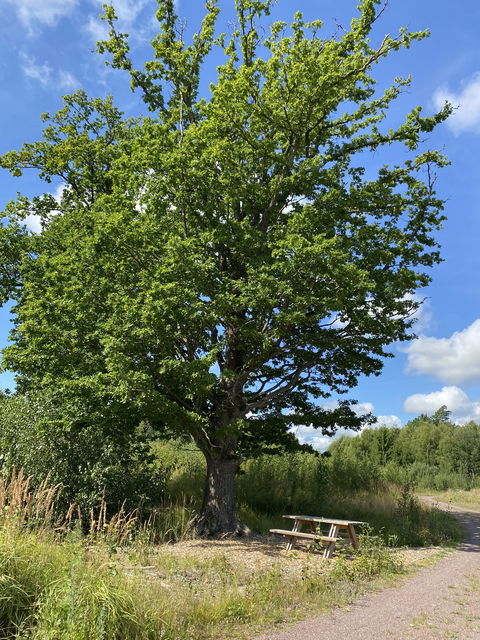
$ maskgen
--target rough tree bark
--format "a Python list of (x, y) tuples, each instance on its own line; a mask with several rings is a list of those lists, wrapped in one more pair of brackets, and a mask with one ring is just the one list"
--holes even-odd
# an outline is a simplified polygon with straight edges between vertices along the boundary
[(236, 509), (235, 498), (235, 478), (241, 462), (235, 457), (225, 457), (209, 453), (205, 454), (207, 462), (207, 469), (203, 502), (200, 512), (193, 522), (197, 532), (201, 537), (226, 536), (241, 536), (250, 534), (249, 528), (239, 519)]

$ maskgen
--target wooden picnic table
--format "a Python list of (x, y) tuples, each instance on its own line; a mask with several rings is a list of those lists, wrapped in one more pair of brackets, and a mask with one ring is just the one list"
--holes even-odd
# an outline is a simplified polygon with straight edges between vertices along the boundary
[[(358, 549), (358, 540), (354, 526), (365, 524), (364, 522), (322, 517), (318, 516), (298, 515), (285, 515), (282, 517), (294, 520), (293, 526), (291, 530), (276, 529), (271, 529), (270, 532), (279, 534), (287, 537), (287, 543), (286, 550), (290, 551), (293, 547), (297, 539), (302, 539), (323, 542), (325, 546), (323, 557), (327, 559), (331, 558), (338, 540), (344, 540), (351, 544), (354, 549)], [(329, 528), (328, 535), (322, 535), (322, 524)], [(310, 533), (302, 531), (303, 525), (307, 525), (310, 529)]]

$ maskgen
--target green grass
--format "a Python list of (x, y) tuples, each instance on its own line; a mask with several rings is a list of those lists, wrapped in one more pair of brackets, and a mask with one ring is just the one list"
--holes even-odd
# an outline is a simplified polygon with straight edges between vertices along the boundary
[(456, 519), (450, 514), (421, 503), (408, 488), (399, 488), (392, 487), (372, 492), (360, 492), (339, 496), (335, 504), (329, 505), (332, 509), (336, 508), (335, 516), (359, 520), (368, 522), (373, 531), (382, 536), (385, 542), (394, 546), (410, 546), (453, 545), (459, 542), (463, 536), (462, 530)]
[[(273, 556), (269, 569), (256, 570), (244, 562), (231, 563), (227, 553), (219, 557), (202, 557), (201, 548), (196, 557), (172, 558), (166, 546), (153, 548), (148, 544), (160, 534), (179, 536), (184, 530), (190, 508), (188, 503), (177, 504), (168, 515), (166, 506), (149, 524), (135, 528), (136, 518), (121, 513), (108, 520), (105, 506), (100, 508), (98, 518), (90, 521), (87, 534), (82, 533), (81, 522), (73, 519), (74, 509), (70, 509), (67, 517), (54, 516), (56, 490), (30, 491), (27, 479), (20, 475), (7, 484), (0, 480), (0, 637), (4, 640), (206, 640), (231, 638), (281, 621), (294, 619), (313, 609), (317, 611), (347, 602), (378, 578), (398, 574), (402, 569), (395, 557), (378, 538), (365, 538), (359, 553), (349, 560), (342, 557), (330, 563), (311, 563), (309, 555), (302, 552), (303, 562), (294, 557)], [(298, 563), (294, 573), (286, 571), (288, 562)], [(153, 551), (154, 566), (145, 567), (141, 564), (152, 557)]]
[[(173, 558), (166, 545), (152, 548), (153, 543), (184, 539), (190, 535), (188, 524), (194, 507), (188, 499), (164, 506), (146, 523), (139, 523), (134, 515), (120, 513), (108, 520), (105, 505), (101, 506), (97, 518), (86, 524), (75, 519), (73, 506), (65, 517), (56, 516), (56, 490), (45, 487), (30, 492), (28, 481), (20, 474), (7, 484), (0, 480), (0, 637), (4, 640), (222, 640), (251, 634), (261, 628), (347, 603), (382, 580), (402, 572), (397, 555), (387, 548), (385, 542), (451, 542), (458, 534), (452, 516), (422, 506), (408, 490), (339, 495), (318, 501), (319, 514), (370, 521), (374, 532), (363, 535), (359, 552), (348, 558), (343, 555), (328, 563), (312, 561), (310, 555), (301, 551), (286, 558), (274, 550), (268, 569), (255, 570), (246, 561), (234, 563), (226, 551), (221, 557), (203, 557), (200, 543), (195, 557)], [(281, 522), (281, 514), (270, 514), (246, 505), (241, 514), (256, 531)], [(305, 502), (312, 499), (300, 485), (291, 495), (305, 495)], [(289, 563), (296, 563), (294, 572), (289, 571)]]
[(445, 502), (475, 511), (480, 511), (480, 489), (461, 490), (457, 489), (450, 489), (443, 491), (427, 490), (422, 490), (422, 493), (434, 496), (439, 502)]
[(402, 571), (393, 555), (376, 541), (371, 544), (365, 543), (363, 551), (350, 560), (341, 559), (331, 565), (331, 571), (323, 571), (309, 564), (307, 559), (298, 577), (284, 576), (280, 567), (273, 564), (271, 570), (251, 573), (235, 567), (224, 557), (203, 561), (197, 558), (180, 561), (159, 553), (156, 563), (157, 575), (149, 576), (139, 571), (127, 572), (121, 557), (111, 556), (108, 547), (99, 542), (93, 547), (87, 547), (80, 541), (58, 540), (52, 533), (28, 531), (5, 525), (0, 530), (0, 626), (2, 638), (40, 640), (205, 640), (229, 638), (256, 627), (293, 619), (312, 608), (319, 610), (347, 602), (368, 586), (375, 577), (397, 574)]
[[(462, 531), (456, 519), (450, 514), (421, 503), (408, 489), (387, 487), (374, 491), (366, 491), (338, 493), (322, 499), (312, 514), (367, 522), (371, 531), (382, 537), (385, 543), (390, 546), (411, 546), (454, 545), (462, 539)], [(253, 530), (265, 533), (271, 528), (285, 528), (285, 521), (280, 513), (270, 515), (259, 513), (245, 505), (241, 510), (241, 515), (245, 521)]]
[[(240, 506), (240, 516), (253, 532), (267, 533), (270, 528), (286, 528), (282, 515), (288, 513), (302, 513), (355, 520), (368, 522), (374, 533), (382, 536), (386, 544), (393, 545), (428, 546), (432, 545), (455, 544), (462, 538), (462, 531), (453, 516), (420, 504), (406, 484), (404, 488), (377, 478), (367, 489), (353, 490), (345, 488), (339, 490), (345, 483), (338, 480), (349, 471), (336, 468), (333, 475), (330, 459), (310, 453), (288, 453), (290, 454), (262, 456), (248, 461), (242, 466), (243, 473), (237, 478), (237, 493)], [(194, 450), (183, 451), (179, 443), (164, 442), (156, 444), (155, 454), (174, 469), (167, 484), (169, 494), (177, 503), (186, 497), (192, 507), (200, 503), (203, 484), (204, 462), (200, 453)]]

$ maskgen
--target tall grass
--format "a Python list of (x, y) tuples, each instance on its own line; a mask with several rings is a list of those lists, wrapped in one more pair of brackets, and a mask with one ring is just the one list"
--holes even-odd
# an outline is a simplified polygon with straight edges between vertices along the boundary
[(192, 520), (196, 512), (194, 500), (183, 495), (183, 498), (168, 502), (152, 510), (147, 520), (143, 522), (138, 532), (137, 538), (151, 545), (163, 544), (170, 542), (176, 542), (194, 537), (195, 533), (191, 525)]
[[(411, 478), (412, 472), (417, 479), (427, 472), (427, 465), (417, 465), (413, 471), (387, 465), (383, 478), (377, 469), (370, 469), (364, 461), (357, 464), (352, 459), (344, 461), (304, 452), (264, 456), (247, 461), (237, 479), (237, 493), (240, 515), (251, 530), (260, 533), (268, 533), (269, 528), (284, 528), (285, 524), (282, 515), (288, 513), (304, 513), (365, 521), (389, 544), (420, 546), (456, 543), (461, 537), (460, 528), (451, 515), (442, 513), (418, 502), (413, 495)], [(156, 537), (160, 541), (181, 539), (188, 535), (184, 525), (189, 518), (182, 516), (182, 504), (188, 503), (193, 510), (200, 502), (205, 469), (201, 454), (176, 442), (157, 443), (156, 454), (162, 458), (162, 466), (171, 466), (172, 472), (168, 486), (168, 491), (175, 505), (174, 509), (167, 509), (162, 518), (170, 523), (162, 531), (180, 532)]]
[(241, 505), (247, 505), (252, 511), (263, 514), (270, 515), (291, 511), (306, 513), (314, 512), (324, 501), (330, 490), (330, 475), (325, 459), (317, 455), (308, 453), (292, 453), (280, 456), (276, 455), (263, 456), (246, 462), (243, 467), (243, 473), (238, 477), (237, 488), (238, 499)]
[[(214, 578), (200, 566), (189, 571), (184, 579), (157, 579), (143, 575), (127, 576), (121, 565), (108, 561), (108, 556), (97, 552), (93, 555), (76, 542), (55, 542), (44, 533), (24, 532), (15, 534), (10, 530), (8, 537), (0, 537), (1, 571), (9, 577), (0, 584), (0, 629), (2, 638), (40, 640), (199, 640), (235, 638), (242, 627), (276, 622), (294, 617), (310, 606), (325, 608), (344, 603), (365, 585), (365, 579), (381, 574), (399, 572), (399, 568), (391, 556), (383, 551), (383, 560), (372, 556), (356, 557), (354, 568), (343, 564), (333, 572), (321, 572), (307, 564), (298, 576), (285, 578), (278, 566), (259, 574), (250, 575), (246, 582), (226, 559), (216, 569)], [(10, 556), (5, 560), (7, 547)]]
[(325, 505), (325, 509), (335, 513), (336, 517), (358, 520), (367, 522), (374, 532), (380, 535), (386, 543), (396, 546), (422, 546), (455, 544), (462, 539), (462, 532), (459, 524), (450, 514), (438, 510), (420, 502), (408, 485), (400, 487), (390, 485), (374, 492), (363, 491), (331, 497)]
[(59, 519), (55, 509), (60, 491), (60, 486), (50, 486), (48, 477), (35, 489), (30, 488), (30, 478), (25, 476), (22, 470), (18, 473), (14, 471), (9, 478), (0, 478), (0, 519), (10, 521), (14, 520), (20, 525), (26, 525), (38, 528), (54, 528), (62, 526), (71, 518), (74, 510), (69, 510), (67, 514)]
[[(307, 565), (295, 576), (284, 576), (278, 565), (260, 573), (232, 565), (226, 556), (212, 560), (194, 559), (182, 569), (158, 555), (154, 574), (146, 574), (141, 566), (131, 574), (125, 565), (125, 552), (112, 556), (112, 541), (128, 541), (127, 534), (135, 524), (134, 516), (122, 513), (108, 520), (105, 507), (100, 508), (98, 518), (90, 521), (87, 534), (83, 534), (74, 507), (63, 517), (56, 515), (55, 501), (60, 489), (30, 491), (28, 479), (19, 474), (2, 484), (0, 522), (0, 637), (4, 640), (206, 640), (234, 637), (244, 626), (267, 624), (292, 617), (309, 607), (323, 608), (344, 602), (365, 584), (365, 578), (400, 570), (391, 554), (383, 548), (375, 555), (359, 555), (354, 560), (356, 571), (340, 564), (333, 573)], [(172, 522), (162, 521), (161, 530), (172, 529)], [(188, 513), (187, 503), (178, 505), (182, 513)]]

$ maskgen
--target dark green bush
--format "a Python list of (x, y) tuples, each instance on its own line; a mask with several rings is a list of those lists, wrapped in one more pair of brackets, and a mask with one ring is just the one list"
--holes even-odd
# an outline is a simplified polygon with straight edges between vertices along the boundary
[(142, 426), (122, 423), (122, 417), (106, 410), (102, 420), (93, 418), (88, 421), (72, 417), (66, 410), (43, 398), (17, 394), (0, 398), (0, 471), (6, 477), (15, 469), (22, 469), (31, 479), (32, 487), (38, 486), (47, 476), (51, 485), (62, 484), (62, 499), (59, 507), (64, 509), (74, 501), (86, 515), (92, 509), (96, 509), (103, 498), (110, 512), (116, 512), (123, 505), (126, 510), (134, 509), (142, 505), (146, 508), (161, 501), (165, 492), (165, 472), (158, 464), (154, 466), (149, 450), (149, 435)]

